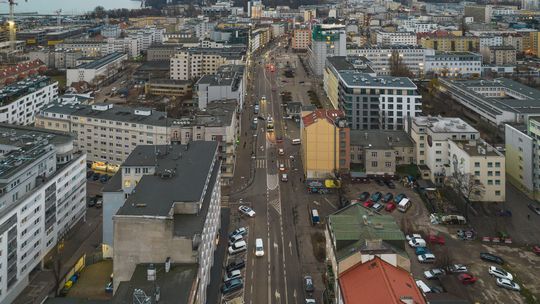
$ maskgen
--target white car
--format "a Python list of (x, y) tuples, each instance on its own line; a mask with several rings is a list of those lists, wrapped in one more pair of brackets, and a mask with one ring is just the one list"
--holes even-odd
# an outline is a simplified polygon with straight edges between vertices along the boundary
[(236, 234), (238, 235), (235, 235), (229, 238), (229, 245), (231, 245), (239, 241), (243, 240), (243, 236), (240, 234)]
[(419, 234), (409, 234), (411, 235), (406, 235), (406, 240), (409, 241), (413, 239), (422, 239), (422, 236)]
[(419, 247), (426, 247), (426, 241), (423, 239), (419, 238), (416, 238), (412, 239), (408, 242), (410, 246), (414, 248)]
[(285, 171), (285, 165), (282, 163), (280, 163), (279, 166), (279, 170), (281, 171)]
[(516, 283), (510, 280), (502, 278), (497, 278), (496, 281), (497, 286), (502, 287), (507, 289), (516, 291), (520, 291), (520, 286)]
[(254, 210), (247, 206), (242, 205), (240, 206), (239, 206), (238, 210), (242, 213), (250, 217), (254, 217), (256, 213), (255, 212)]
[(446, 274), (445, 270), (440, 268), (435, 268), (424, 272), (424, 277), (425, 275), (426, 279), (434, 279), (438, 278), (438, 277)]
[(237, 254), (243, 252), (247, 250), (247, 245), (245, 241), (243, 240), (242, 240), (235, 243), (228, 247), (228, 253), (231, 255)]
[(513, 279), (513, 275), (502, 269), (494, 266), (489, 266), (489, 271), (488, 269), (489, 274), (494, 276), (498, 278), (505, 279), (512, 281)]
[(464, 265), (460, 264), (456, 264), (448, 266), (448, 270), (452, 273), (464, 273), (468, 272), (468, 268)]
[(261, 238), (257, 238), (255, 244), (255, 254), (257, 257), (264, 256), (264, 249), (263, 240)]
[(435, 260), (435, 255), (430, 253), (426, 253), (428, 254), (425, 254), (417, 256), (419, 262), (422, 263), (433, 263)]
[(285, 153), (284, 154), (284, 149), (283, 148), (279, 148), (278, 150), (278, 154), (280, 155), (284, 155)]

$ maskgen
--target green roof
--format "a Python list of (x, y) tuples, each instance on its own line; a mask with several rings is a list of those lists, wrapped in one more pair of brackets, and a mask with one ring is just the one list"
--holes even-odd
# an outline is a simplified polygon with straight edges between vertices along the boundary
[(364, 246), (366, 241), (373, 240), (381, 240), (385, 243), (386, 247), (391, 247), (394, 249), (402, 249), (405, 238), (402, 232), (392, 216), (380, 214), (364, 207), (360, 204), (354, 204), (335, 213), (329, 216), (328, 224), (336, 243), (336, 252), (338, 259), (346, 256)]

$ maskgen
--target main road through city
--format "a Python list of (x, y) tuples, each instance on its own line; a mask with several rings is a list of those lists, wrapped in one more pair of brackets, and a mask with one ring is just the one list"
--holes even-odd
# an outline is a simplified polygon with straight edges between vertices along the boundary
[[(256, 211), (256, 217), (247, 220), (249, 229), (245, 279), (244, 297), (245, 303), (253, 304), (268, 303), (284, 303), (288, 304), (303, 303), (304, 299), (302, 277), (300, 266), (300, 256), (297, 251), (293, 211), (295, 202), (288, 200), (285, 194), (292, 192), (292, 182), (280, 182), (281, 173), (287, 173), (290, 179), (294, 178), (299, 179), (301, 175), (301, 168), (295, 168), (295, 161), (300, 166), (300, 159), (298, 155), (298, 146), (293, 146), (283, 116), (276, 74), (280, 72), (272, 60), (277, 49), (275, 46), (260, 57), (254, 57), (253, 83), (254, 100), (259, 100), (260, 107), (259, 120), (257, 129), (251, 131), (256, 139), (254, 146), (255, 153), (251, 160), (238, 159), (237, 164), (249, 162), (255, 167), (254, 179), (250, 186), (243, 191), (232, 196), (231, 199), (238, 201), (242, 199), (241, 203), (250, 205)], [(262, 238), (264, 242), (265, 255), (259, 258), (254, 255), (255, 238)], [(265, 127), (270, 116), (274, 122), (274, 131), (269, 133)], [(285, 155), (278, 155), (278, 146), (285, 150)], [(284, 163), (285, 171), (279, 171), (279, 163)], [(268, 68), (271, 63), (276, 68)], [(245, 110), (253, 111), (253, 106)], [(284, 139), (279, 144), (277, 138)], [(264, 95), (267, 101), (261, 101)]]

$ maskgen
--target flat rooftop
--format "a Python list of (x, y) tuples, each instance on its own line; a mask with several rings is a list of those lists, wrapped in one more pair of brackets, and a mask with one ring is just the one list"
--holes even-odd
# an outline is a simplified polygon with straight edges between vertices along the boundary
[(37, 128), (7, 124), (0, 124), (0, 145), (2, 145), (4, 151), (1, 156), (0, 167), (0, 179), (5, 180), (9, 179), (9, 177), (37, 159), (50, 151), (49, 145), (58, 146), (70, 143), (74, 140), (73, 136), (67, 133), (39, 129)]
[(486, 142), (482, 140), (452, 140), (457, 146), (471, 156), (497, 156), (504, 157), (504, 155)]
[(0, 106), (3, 106), (45, 87), (53, 83), (53, 82), (49, 77), (45, 76), (33, 76), (35, 77), (30, 77), (23, 80), (4, 87), (0, 91)]
[(156, 281), (149, 281), (147, 275), (147, 270), (151, 264), (137, 264), (130, 281), (125, 281), (120, 283), (114, 296), (111, 303), (116, 304), (134, 304), (134, 298), (133, 293), (135, 289), (140, 289), (148, 296), (152, 296), (151, 303), (156, 303), (154, 297), (155, 291), (155, 287), (159, 285), (160, 293), (160, 303), (190, 303), (190, 297), (196, 288), (196, 281), (198, 269), (198, 264), (172, 264), (169, 272), (166, 272), (164, 262), (159, 264), (153, 264), (156, 271)]
[(345, 82), (348, 87), (365, 87), (388, 88), (403, 89), (412, 90), (416, 90), (417, 88), (415, 84), (407, 77), (379, 76), (371, 76), (370, 74), (352, 71), (339, 71), (339, 76), (343, 82)]
[(333, 66), (335, 70), (340, 71), (346, 71), (344, 70), (355, 71), (365, 73), (374, 73), (373, 69), (369, 66), (370, 62), (368, 59), (362, 56), (335, 56), (333, 57), (329, 57), (326, 59), (328, 63)]
[(414, 143), (407, 133), (403, 130), (350, 130), (350, 146), (359, 146), (368, 147), (374, 149), (391, 149), (394, 147), (414, 147)]
[(423, 126), (428, 128), (434, 133), (478, 133), (478, 131), (460, 118), (454, 117), (445, 117), (420, 116), (412, 118), (413, 123), (419, 126)]
[[(540, 91), (517, 82), (506, 78), (499, 78), (492, 80), (458, 80), (442, 79), (441, 82), (449, 88), (449, 93), (462, 99), (493, 115), (501, 115), (503, 111), (525, 114), (531, 114), (540, 113)], [(488, 96), (486, 94), (492, 94), (497, 92), (498, 97)]]
[[(204, 199), (204, 188), (207, 180), (212, 175), (211, 168), (216, 152), (218, 143), (211, 141), (195, 141), (187, 145), (172, 145), (168, 146), (162, 145), (157, 146), (151, 145), (145, 145), (137, 146), (125, 161), (121, 167), (135, 167), (150, 166), (156, 168), (157, 175), (145, 175), (141, 178), (134, 191), (128, 198), (122, 207), (118, 210), (117, 215), (143, 216), (158, 216), (173, 217), (172, 210), (174, 203), (197, 203)], [(219, 167), (217, 160), (215, 166)]]
[(98, 69), (107, 65), (114, 61), (118, 60), (119, 59), (124, 56), (128, 56), (124, 53), (116, 52), (109, 54), (102, 57), (98, 59), (88, 63), (80, 65), (81, 66), (76, 67), (76, 69)]
[[(167, 120), (166, 113), (149, 109), (145, 109), (152, 112), (147, 116), (135, 114), (135, 112), (138, 108), (127, 107), (114, 104), (109, 109), (101, 111), (102, 110), (95, 110), (92, 105), (87, 105), (78, 103), (76, 104), (63, 104), (59, 102), (50, 104), (42, 110), (43, 114), (51, 113), (68, 115), (80, 117), (84, 117), (97, 118), (106, 120), (140, 124), (158, 126), (166, 126), (170, 124), (170, 120)], [(51, 117), (44, 115), (49, 118)]]

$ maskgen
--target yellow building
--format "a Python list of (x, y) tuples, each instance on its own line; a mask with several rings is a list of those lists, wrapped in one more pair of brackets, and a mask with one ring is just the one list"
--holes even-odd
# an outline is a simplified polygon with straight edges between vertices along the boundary
[(445, 51), (466, 52), (470, 51), (474, 52), (478, 51), (479, 47), (479, 37), (459, 36), (455, 36), (452, 35), (448, 36), (427, 36), (420, 38), (419, 44), (423, 47), (433, 49), (439, 51)]
[(349, 129), (346, 125), (345, 114), (340, 110), (317, 110), (310, 113), (302, 115), (301, 124), (301, 155), (304, 167), (304, 176), (308, 179), (322, 179), (334, 176), (336, 172), (348, 172), (350, 163), (350, 148)]
[(523, 41), (523, 49), (526, 54), (531, 55), (535, 55), (535, 56), (540, 58), (540, 31), (535, 31), (537, 32), (529, 32), (528, 34), (524, 34)]

